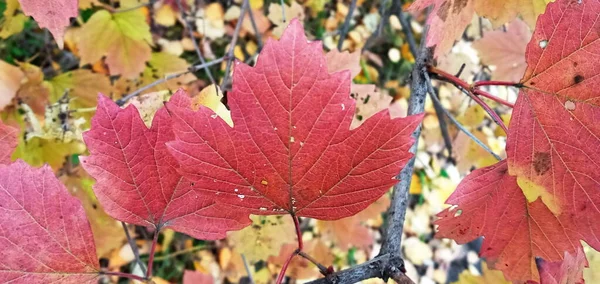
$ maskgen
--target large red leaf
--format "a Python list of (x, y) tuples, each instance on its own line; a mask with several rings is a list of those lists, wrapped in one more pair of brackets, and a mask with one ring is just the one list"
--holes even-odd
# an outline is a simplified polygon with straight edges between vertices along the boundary
[(100, 95), (96, 114), (92, 120), (92, 129), (83, 135), (91, 155), (83, 159), (83, 167), (97, 180), (94, 190), (100, 202), (108, 214), (117, 219), (129, 223), (154, 227), (159, 230), (165, 226), (201, 239), (216, 239), (225, 237), (225, 231), (239, 229), (250, 223), (248, 218), (239, 211), (225, 209), (215, 204), (213, 194), (207, 195), (193, 189), (194, 183), (177, 174), (177, 163), (169, 153), (164, 143), (175, 139), (171, 126), (171, 120), (165, 108), (161, 108), (155, 115), (151, 129), (146, 127), (136, 108), (132, 105), (124, 109), (120, 108), (107, 97)]
[(10, 163), (10, 159), (12, 154), (18, 143), (17, 137), (18, 133), (18, 129), (10, 126), (6, 125), (0, 120), (0, 164)]
[(210, 192), (224, 202), (233, 206), (245, 208), (256, 214), (282, 214), (288, 212), (296, 215), (329, 220), (350, 216), (367, 207), (397, 182), (394, 178), (412, 155), (408, 151), (414, 140), (410, 136), (421, 120), (421, 116), (390, 119), (387, 109), (368, 119), (360, 128), (349, 130), (355, 109), (355, 102), (350, 96), (350, 71), (329, 74), (320, 42), (307, 42), (302, 26), (297, 20), (293, 20), (279, 41), (269, 41), (263, 49), (254, 68), (236, 61), (233, 79), (233, 91), (227, 96), (234, 125), (233, 129), (209, 109), (201, 106), (197, 112), (185, 107), (187, 98), (179, 93), (166, 105), (174, 119), (174, 130), (178, 139), (168, 144), (172, 153), (181, 165), (181, 171), (187, 177), (195, 181), (198, 187)]
[(560, 0), (548, 5), (546, 13), (540, 16), (533, 36), (526, 53), (528, 67), (522, 82), (525, 86), (517, 100), (510, 126), (507, 144), (508, 161), (510, 174), (517, 176), (517, 181), (531, 202), (539, 196), (556, 215), (573, 215), (578, 231), (590, 245), (600, 250), (600, 221), (600, 161), (600, 94), (598, 90), (600, 83), (597, 64), (600, 60), (600, 1), (588, 1)]
[(43, 1), (37, 0), (19, 0), (22, 8), (25, 14), (33, 17), (41, 28), (47, 28), (53, 35), (59, 47), (63, 48), (63, 38), (65, 29), (70, 23), (70, 18), (78, 16), (78, 0), (47, 0)]
[(464, 179), (445, 203), (456, 205), (437, 214), (440, 219), (435, 223), (439, 226), (437, 236), (451, 238), (460, 243), (465, 243), (483, 235), (484, 240), (481, 250), (481, 256), (487, 258), (494, 268), (502, 270), (507, 279), (525, 281), (530, 280), (539, 281), (539, 275), (536, 264), (536, 257), (540, 257), (546, 261), (553, 262), (562, 261), (565, 252), (574, 253), (581, 249), (577, 234), (573, 232), (572, 220), (566, 215), (557, 217), (539, 200), (529, 204), (517, 183), (515, 177), (508, 174), (508, 168), (505, 160), (495, 165), (474, 171)]
[(99, 271), (99, 267), (91, 229), (80, 201), (69, 194), (67, 190), (56, 178), (51, 168), (47, 166), (36, 170), (20, 160), (10, 165), (0, 165), (0, 258), (3, 262), (0, 266), (0, 283), (96, 283)]

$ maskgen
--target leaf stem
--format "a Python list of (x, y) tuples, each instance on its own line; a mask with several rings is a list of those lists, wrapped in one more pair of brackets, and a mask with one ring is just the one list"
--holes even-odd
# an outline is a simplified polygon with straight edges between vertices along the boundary
[(301, 251), (302, 251), (303, 247), (302, 235), (300, 225), (299, 218), (294, 214), (292, 214), (292, 216), (294, 223), (297, 237), (298, 243), (298, 250)]
[[(510, 86), (518, 86), (518, 84), (514, 83), (495, 81), (483, 81), (477, 82), (472, 85), (470, 85), (464, 81), (457, 77), (449, 73), (430, 65), (427, 66), (427, 71), (432, 74), (436, 75), (442, 80), (449, 82), (454, 85), (458, 87), (462, 88), (475, 95), (480, 95), (499, 103), (512, 108), (514, 107), (514, 104), (503, 99), (499, 98), (481, 90), (477, 89), (477, 87), (487, 85), (497, 85), (495, 84), (488, 84), (485, 82), (496, 82), (501, 83), (510, 84)], [(481, 85), (476, 85), (479, 83)]]
[(508, 129), (502, 120), (495, 111), (492, 110), (491, 107), (480, 98), (479, 95), (493, 97), (495, 101), (506, 105), (510, 107), (515, 106), (509, 102), (486, 93), (486, 95), (482, 95), (483, 91), (473, 88), (467, 83), (458, 78), (453, 75), (446, 72), (430, 65), (427, 66), (427, 71), (432, 74), (436, 75), (443, 80), (450, 82), (466, 94), (482, 107), (483, 107), (493, 120), (508, 134)]
[(476, 88), (482, 86), (507, 86), (519, 88), (522, 86), (520, 85), (522, 84), (518, 83), (503, 81), (478, 81), (473, 84), (473, 87)]
[(288, 258), (285, 263), (284, 263), (280, 272), (276, 280), (276, 284), (281, 284), (285, 275), (287, 269), (292, 260), (300, 251), (299, 249), (296, 249)]
[(154, 259), (156, 248), (158, 241), (159, 231), (157, 230), (159, 229), (155, 230), (149, 255), (148, 266), (146, 277), (148, 279), (152, 278), (152, 272)]
[(107, 271), (105, 272), (100, 272), (101, 275), (114, 276), (136, 280), (143, 282), (144, 282), (148, 279), (146, 279), (137, 275), (127, 273), (119, 272), (115, 272)]

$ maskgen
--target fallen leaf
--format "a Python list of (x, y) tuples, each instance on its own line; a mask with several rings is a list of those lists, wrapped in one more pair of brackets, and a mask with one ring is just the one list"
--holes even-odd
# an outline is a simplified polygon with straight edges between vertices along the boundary
[(96, 100), (98, 93), (106, 93), (110, 94), (112, 91), (111, 83), (108, 77), (102, 74), (92, 72), (91, 70), (85, 69), (77, 69), (54, 77), (48, 81), (50, 88), (50, 101), (55, 102), (64, 95), (67, 90), (76, 107), (91, 107), (97, 104)]
[(290, 216), (265, 216), (251, 215), (252, 225), (245, 228), (239, 231), (231, 232), (227, 233), (227, 238), (231, 246), (237, 253), (244, 254), (251, 265), (261, 260), (265, 260), (270, 256), (277, 255), (283, 245), (291, 243), (296, 244), (296, 239), (295, 234), (282, 234), (282, 232), (295, 232), (295, 227), (293, 221)]
[(63, 38), (66, 27), (70, 25), (70, 18), (78, 16), (78, 0), (49, 0), (45, 1), (31, 0), (19, 0), (21, 4), (21, 7), (25, 15), (32, 16), (41, 28), (47, 28), (52, 34), (59, 47), (63, 49)]
[(211, 284), (215, 283), (213, 278), (210, 274), (206, 274), (198, 271), (189, 270), (185, 270), (184, 272), (183, 279), (183, 284)]
[(492, 65), (496, 67), (492, 74), (492, 79), (501, 81), (518, 82), (524, 73), (527, 66), (525, 59), (525, 52), (527, 44), (531, 38), (531, 33), (525, 22), (516, 19), (511, 22), (506, 31), (498, 30), (484, 33), (484, 37), (474, 42), (473, 46), (478, 52), (482, 62), (488, 65)]
[(182, 93), (174, 95), (167, 107), (174, 120), (174, 129), (177, 139), (169, 144), (170, 151), (180, 164), (180, 172), (206, 191), (211, 192), (221, 201), (234, 207), (243, 208), (254, 214), (265, 215), (290, 213), (297, 216), (331, 220), (347, 217), (357, 213), (379, 198), (397, 181), (395, 177), (411, 156), (408, 150), (412, 142), (411, 134), (420, 121), (421, 116), (390, 119), (388, 111), (379, 112), (350, 132), (350, 125), (354, 115), (354, 102), (350, 97), (350, 75), (349, 71), (329, 74), (320, 42), (308, 43), (299, 20), (293, 20), (280, 41), (269, 41), (263, 49), (255, 68), (236, 62), (233, 78), (233, 90), (227, 96), (234, 127), (231, 127), (211, 110), (202, 106), (197, 112), (187, 108), (190, 99)]
[(151, 57), (151, 49), (149, 45), (152, 41), (150, 30), (143, 13), (140, 9), (112, 14), (105, 10), (101, 10), (94, 13), (88, 21), (82, 27), (77, 34), (77, 41), (81, 60), (80, 65), (92, 64), (106, 55), (106, 63), (109, 67), (110, 75), (121, 75), (126, 78), (131, 79), (138, 77), (141, 72), (146, 68), (146, 63)]
[(471, 274), (469, 270), (465, 270), (461, 273), (460, 273), (458, 281), (452, 283), (455, 284), (510, 284), (511, 282), (506, 280), (503, 275), (501, 271), (489, 269), (486, 262), (481, 262), (481, 275), (475, 275)]
[(0, 61), (0, 110), (2, 110), (11, 103), (13, 99), (16, 95), (21, 86), (21, 82), (24, 78), (24, 74), (19, 67), (10, 64), (4, 61)]
[(0, 38), (5, 39), (15, 34), (20, 33), (23, 29), (28, 18), (23, 14), (16, 12), (20, 5), (18, 0), (7, 0), (5, 9), (3, 13), (3, 18), (2, 25), (0, 29)]
[(304, 7), (296, 2), (295, 0), (292, 0), (290, 5), (284, 4), (286, 6), (282, 8), (282, 5), (277, 3), (270, 3), (268, 10), (267, 18), (276, 26), (273, 30), (272, 34), (276, 37), (280, 37), (283, 33), (292, 19), (296, 19), (300, 21), (303, 21), (305, 17), (304, 11)]

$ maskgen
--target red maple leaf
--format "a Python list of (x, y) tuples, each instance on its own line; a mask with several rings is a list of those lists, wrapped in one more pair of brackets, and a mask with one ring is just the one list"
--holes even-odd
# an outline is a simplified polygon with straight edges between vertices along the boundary
[(216, 239), (225, 237), (225, 231), (240, 229), (251, 222), (241, 211), (225, 209), (215, 204), (213, 194), (208, 196), (194, 189), (194, 182), (186, 179), (177, 173), (177, 163), (167, 150), (165, 143), (174, 139), (170, 118), (164, 107), (157, 111), (150, 129), (146, 127), (136, 108), (132, 105), (124, 109), (120, 108), (107, 97), (100, 95), (96, 114), (92, 120), (92, 129), (83, 135), (91, 155), (82, 158), (83, 166), (97, 182), (94, 186), (95, 193), (107, 213), (116, 219), (133, 224), (154, 227), (159, 230), (166, 227), (203, 239)]
[(32, 16), (41, 28), (46, 28), (51, 32), (60, 48), (62, 48), (64, 43), (63, 38), (65, 29), (70, 23), (70, 18), (78, 16), (78, 0), (47, 0), (43, 1), (35, 0), (19, 0), (22, 8), (25, 15)]
[(168, 144), (171, 152), (181, 165), (181, 172), (198, 186), (228, 204), (246, 209), (255, 214), (282, 214), (287, 212), (295, 215), (331, 220), (350, 216), (360, 211), (376, 200), (396, 182), (395, 177), (412, 155), (408, 151), (413, 142), (411, 135), (423, 116), (390, 119), (387, 109), (368, 119), (361, 127), (349, 130), (355, 109), (355, 102), (350, 96), (350, 71), (329, 74), (320, 42), (308, 42), (299, 21), (293, 20), (279, 41), (269, 41), (263, 49), (254, 68), (236, 61), (233, 77), (233, 91), (227, 96), (234, 125), (232, 128), (208, 108), (202, 107), (196, 112), (186, 107), (188, 98), (181, 94), (175, 95), (167, 105), (174, 121), (174, 130), (178, 139)]
[(0, 164), (5, 164), (10, 163), (11, 159), (10, 159), (12, 154), (18, 143), (17, 137), (18, 133), (18, 129), (10, 126), (6, 125), (0, 120)]
[(0, 283), (92, 283), (97, 282), (99, 267), (91, 229), (80, 201), (70, 195), (67, 190), (56, 178), (51, 168), (47, 166), (36, 170), (20, 160), (9, 165), (0, 165), (0, 245), (0, 256), (2, 263), (0, 270)]
[(476, 170), (463, 179), (455, 191), (445, 203), (455, 205), (436, 215), (441, 219), (435, 221), (438, 227), (437, 237), (444, 237), (453, 239), (459, 243), (465, 243), (483, 235), (484, 241), (480, 250), (481, 256), (486, 258), (493, 268), (502, 270), (507, 279), (525, 281), (530, 280), (539, 281), (540, 277), (536, 265), (536, 256), (550, 262), (557, 262), (562, 260), (565, 252), (574, 253), (582, 249), (579, 240), (579, 235), (575, 233), (571, 217), (567, 215), (555, 216), (540, 199), (532, 203), (528, 203), (514, 176), (509, 175), (506, 160), (492, 166)]
[(528, 67), (522, 81), (525, 87), (520, 94), (513, 111), (507, 143), (507, 154), (510, 174), (516, 176), (519, 184), (531, 202), (539, 196), (556, 215), (573, 215), (576, 228), (586, 242), (595, 248), (600, 250), (600, 241), (597, 237), (600, 233), (600, 208), (600, 136), (600, 94), (597, 89), (600, 84), (597, 64), (600, 60), (600, 1), (581, 1), (561, 0), (549, 4), (545, 14), (539, 17), (536, 29), (526, 52)]

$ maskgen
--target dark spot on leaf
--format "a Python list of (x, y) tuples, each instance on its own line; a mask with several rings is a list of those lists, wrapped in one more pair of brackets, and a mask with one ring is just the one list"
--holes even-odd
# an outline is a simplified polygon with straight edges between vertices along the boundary
[(452, 10), (453, 15), (454, 14), (458, 14), (467, 6), (468, 2), (468, 0), (455, 0)]
[(258, 230), (262, 229), (261, 228), (261, 226), (254, 224), (256, 225), (252, 225), (252, 228)]
[(447, 19), (449, 8), (450, 10), (450, 1), (445, 1), (440, 7), (437, 12), (438, 17), (444, 21)]
[(577, 84), (583, 81), (584, 79), (584, 77), (580, 75), (576, 75), (573, 79), (574, 79), (574, 84)]
[(576, 67), (578, 66), (578, 62), (573, 62), (573, 66)]
[(92, 204), (93, 209), (97, 209), (97, 204)]
[(544, 152), (535, 152), (534, 154), (533, 163), (534, 169), (537, 175), (542, 175), (548, 171), (550, 169), (551, 165), (550, 156), (548, 153)]

